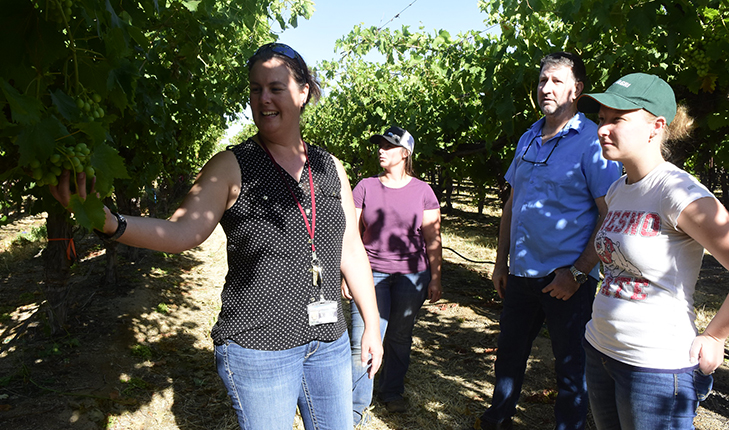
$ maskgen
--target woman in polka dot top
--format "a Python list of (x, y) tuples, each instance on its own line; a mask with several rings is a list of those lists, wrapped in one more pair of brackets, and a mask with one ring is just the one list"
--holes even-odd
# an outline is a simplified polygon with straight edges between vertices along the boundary
[[(223, 306), (212, 332), (218, 371), (230, 395), (241, 430), (291, 430), (297, 405), (306, 429), (352, 429), (351, 352), (341, 305), (340, 286), (344, 278), (364, 317), (365, 329), (362, 338), (362, 362), (371, 362), (370, 377), (379, 369), (383, 353), (371, 268), (357, 228), (355, 211), (350, 185), (341, 162), (325, 151), (302, 141), (299, 122), (306, 103), (320, 95), (320, 88), (300, 55), (287, 45), (275, 43), (262, 46), (248, 61), (251, 109), (258, 133), (246, 141), (214, 156), (202, 169), (186, 199), (168, 220), (145, 217), (126, 217), (106, 211), (106, 221), (101, 235), (128, 245), (168, 252), (180, 252), (200, 245), (220, 223), (226, 233), (229, 270), (221, 297)], [(65, 172), (51, 192), (67, 208), (70, 200), (69, 172)], [(78, 175), (80, 198), (86, 198), (84, 173)]]

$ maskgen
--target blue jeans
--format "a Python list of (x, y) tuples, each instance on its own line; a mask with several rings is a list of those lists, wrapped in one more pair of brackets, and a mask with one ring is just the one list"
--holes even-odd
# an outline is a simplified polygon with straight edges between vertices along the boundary
[(713, 383), (712, 376), (701, 373), (698, 369), (681, 373), (655, 373), (641, 370), (608, 357), (587, 344), (585, 348), (587, 356), (587, 379), (590, 402), (596, 426), (600, 430), (663, 430), (668, 429), (683, 430), (694, 429), (693, 422), (699, 403), (707, 398)]
[(292, 430), (297, 404), (306, 429), (351, 430), (353, 426), (351, 411), (351, 374), (349, 340), (346, 332), (335, 342), (314, 341), (298, 347), (279, 351), (266, 351), (243, 348), (231, 341), (215, 347), (215, 354), (218, 373), (227, 389), (237, 415), (240, 428), (246, 430)]
[(540, 291), (554, 279), (554, 273), (542, 278), (528, 278), (509, 275), (500, 321), (500, 331), (495, 368), (496, 381), (491, 406), (481, 417), (482, 421), (497, 423), (509, 418), (515, 414), (533, 341), (539, 333), (546, 319), (554, 356), (558, 392), (555, 405), (556, 430), (584, 429), (588, 405), (588, 398), (585, 379), (585, 354), (581, 343), (584, 336), (585, 326), (591, 317), (591, 311), (598, 281), (591, 276), (568, 301), (560, 300)]
[[(413, 327), (419, 310), (427, 297), (427, 289), (430, 282), (430, 270), (410, 274), (390, 274), (373, 271), (376, 295), (380, 318), (380, 328), (383, 339), (384, 359), (379, 379), (379, 398), (385, 402), (400, 399), (404, 391), (404, 378), (409, 366)], [(373, 381), (367, 377), (368, 366), (361, 366), (361, 340), (364, 329), (364, 322), (353, 300), (352, 303), (352, 332), (351, 336), (352, 356), (352, 388), (355, 423), (362, 422), (363, 412), (371, 405), (373, 390)]]

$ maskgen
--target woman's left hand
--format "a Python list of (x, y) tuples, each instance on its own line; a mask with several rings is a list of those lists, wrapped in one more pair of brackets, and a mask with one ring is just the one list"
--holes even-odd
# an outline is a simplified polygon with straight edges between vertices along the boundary
[[(713, 197), (704, 197), (696, 200), (689, 204), (681, 213), (678, 219), (677, 227), (699, 243), (727, 269), (729, 269), (729, 213), (722, 203)], [(729, 335), (729, 296), (727, 296), (720, 308), (706, 327), (703, 333), (695, 338), (690, 349), (690, 358), (692, 363), (698, 363), (701, 371), (706, 374), (710, 374), (723, 362), (725, 341)]]
[(342, 279), (341, 288), (341, 293), (342, 297), (346, 299), (351, 300), (353, 299), (353, 297), (346, 282)]
[(705, 374), (710, 374), (723, 363), (724, 355), (724, 341), (708, 334), (704, 333), (695, 338), (690, 349), (690, 359), (692, 363), (698, 363), (701, 371)]
[(441, 298), (442, 294), (442, 285), (440, 280), (431, 280), (428, 286), (428, 298), (430, 303), (435, 303)]
[[(368, 377), (373, 380), (382, 363), (384, 351), (378, 325), (377, 327), (366, 327), (361, 340), (362, 363), (370, 365), (368, 369)], [(366, 360), (369, 356), (369, 361)]]

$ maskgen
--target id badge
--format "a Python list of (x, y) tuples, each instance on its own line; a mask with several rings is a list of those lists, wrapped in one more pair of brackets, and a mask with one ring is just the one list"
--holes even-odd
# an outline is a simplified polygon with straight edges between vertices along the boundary
[(336, 301), (324, 300), (319, 301), (308, 304), (307, 308), (309, 319), (309, 325), (312, 326), (329, 323), (335, 323), (337, 320), (337, 305)]

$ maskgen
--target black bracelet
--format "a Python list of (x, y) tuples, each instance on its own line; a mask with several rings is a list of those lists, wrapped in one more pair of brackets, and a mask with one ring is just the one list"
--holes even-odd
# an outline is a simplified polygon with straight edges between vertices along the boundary
[(117, 219), (118, 225), (117, 230), (111, 235), (109, 235), (97, 230), (94, 230), (98, 237), (105, 241), (116, 241), (121, 237), (125, 230), (127, 226), (127, 221), (122, 215), (117, 213), (111, 212), (112, 215)]

